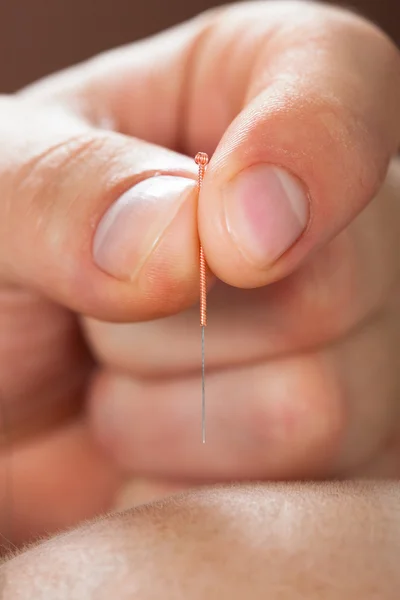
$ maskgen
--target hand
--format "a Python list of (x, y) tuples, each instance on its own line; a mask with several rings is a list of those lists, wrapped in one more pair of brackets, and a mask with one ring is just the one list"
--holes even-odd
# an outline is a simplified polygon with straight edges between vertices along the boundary
[[(12, 447), (14, 540), (63, 527), (104, 510), (112, 503), (121, 481), (121, 469), (136, 475), (187, 480), (314, 477), (398, 472), (398, 307), (399, 171), (394, 162), (383, 184), (399, 141), (400, 68), (397, 50), (375, 27), (349, 13), (309, 3), (248, 3), (214, 11), (158, 37), (105, 55), (1, 100), (0, 134), (0, 311), (1, 385)], [(208, 263), (218, 279), (211, 294), (207, 338), (207, 445), (201, 445), (198, 311), (191, 307), (198, 297), (198, 224)], [(199, 149), (213, 155), (197, 207), (193, 156)], [(8, 466), (9, 448), (3, 448), (0, 472)]]

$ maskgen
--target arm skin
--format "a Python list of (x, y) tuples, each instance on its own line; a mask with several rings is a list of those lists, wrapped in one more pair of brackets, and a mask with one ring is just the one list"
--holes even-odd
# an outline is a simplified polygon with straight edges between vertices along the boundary
[(101, 519), (31, 548), (3, 564), (0, 570), (3, 600), (84, 600), (101, 600), (115, 597), (121, 600), (198, 600), (202, 599), (259, 600), (357, 600), (396, 600), (400, 583), (398, 564), (400, 547), (400, 487), (397, 483), (352, 483), (253, 485), (197, 490)]

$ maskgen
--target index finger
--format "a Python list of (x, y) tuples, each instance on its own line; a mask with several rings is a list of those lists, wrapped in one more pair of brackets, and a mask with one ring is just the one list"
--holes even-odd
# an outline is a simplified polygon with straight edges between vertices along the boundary
[[(256, 287), (281, 278), (289, 273), (312, 252), (329, 241), (357, 215), (373, 197), (383, 180), (390, 160), (398, 149), (400, 130), (398, 108), (400, 104), (400, 63), (397, 50), (385, 36), (372, 25), (346, 12), (300, 3), (290, 3), (292, 12), (284, 13), (271, 25), (264, 27), (264, 36), (251, 66), (249, 82), (244, 92), (245, 106), (227, 130), (217, 147), (205, 179), (200, 200), (199, 225), (207, 259), (214, 273), (228, 283), (240, 287)], [(203, 87), (215, 75), (222, 58), (215, 55), (202, 65)], [(242, 6), (231, 16), (238, 32), (250, 17)], [(193, 114), (201, 110), (207, 114), (213, 109), (207, 99), (194, 96)], [(264, 19), (268, 22), (268, 7), (264, 6)], [(207, 46), (217, 46), (211, 35)]]

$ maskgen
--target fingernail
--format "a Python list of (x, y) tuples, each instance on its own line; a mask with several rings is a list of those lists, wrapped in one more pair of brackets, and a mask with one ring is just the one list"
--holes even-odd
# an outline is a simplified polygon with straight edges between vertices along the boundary
[(265, 164), (259, 164), (246, 169), (236, 176), (234, 180), (228, 184), (224, 194), (224, 201), (227, 227), (235, 242), (246, 256), (252, 261), (265, 267), (271, 265), (288, 249), (295, 243), (307, 226), (309, 215), (309, 203), (306, 191), (300, 181), (281, 168)]
[(155, 176), (142, 181), (124, 193), (107, 211), (100, 222), (96, 231), (93, 244), (93, 254), (94, 260), (98, 267), (109, 274), (119, 279), (128, 280), (134, 276), (147, 259), (174, 218), (185, 199), (187, 194), (193, 190), (195, 182), (187, 178), (171, 176)]

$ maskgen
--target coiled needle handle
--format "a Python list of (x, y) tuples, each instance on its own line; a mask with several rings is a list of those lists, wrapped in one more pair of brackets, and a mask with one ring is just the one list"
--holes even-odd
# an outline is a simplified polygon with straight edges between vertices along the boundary
[[(202, 390), (202, 440), (204, 445), (206, 439), (206, 416), (205, 393), (205, 328), (207, 324), (207, 288), (206, 265), (203, 248), (200, 243), (200, 255), (199, 259), (200, 273), (200, 315), (201, 337)], [(200, 152), (195, 156), (195, 161), (198, 166), (198, 178), (197, 182), (198, 192), (200, 193), (205, 170), (209, 160), (207, 153)]]

